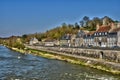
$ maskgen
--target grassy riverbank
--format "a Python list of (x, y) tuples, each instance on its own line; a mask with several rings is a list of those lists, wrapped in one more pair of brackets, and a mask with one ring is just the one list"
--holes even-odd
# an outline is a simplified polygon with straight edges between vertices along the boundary
[(54, 59), (61, 60), (75, 64), (88, 66), (94, 68), (108, 72), (115, 74), (116, 74), (120, 75), (120, 71), (112, 69), (111, 67), (107, 66), (106, 65), (106, 64), (101, 63), (103, 62), (89, 60), (87, 59), (79, 58), (79, 59), (74, 57), (68, 56), (63, 55), (50, 52), (44, 51), (33, 49), (27, 48), (29, 49), (23, 49), (25, 50), (16, 48), (11, 48), (11, 49), (21, 53), (27, 53), (32, 54), (38, 56), (44, 57), (45, 58)]

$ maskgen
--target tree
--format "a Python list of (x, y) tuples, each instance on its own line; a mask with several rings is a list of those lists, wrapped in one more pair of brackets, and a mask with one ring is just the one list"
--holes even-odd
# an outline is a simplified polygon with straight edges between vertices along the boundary
[(86, 27), (88, 27), (88, 21), (90, 20), (89, 17), (85, 16), (83, 18), (85, 28)]
[(103, 23), (103, 25), (107, 25), (112, 22), (114, 22), (110, 17), (106, 16), (105, 15), (102, 19)]
[(93, 30), (97, 27), (96, 26), (93, 20), (90, 20), (88, 23), (89, 30)]
[(100, 18), (96, 17), (93, 18), (93, 19), (88, 22), (88, 26), (90, 27), (90, 30), (95, 30), (96, 29), (96, 25), (99, 25), (97, 24), (102, 25), (102, 22)]
[(117, 23), (120, 21), (116, 20), (113, 22)]
[(25, 33), (23, 36), (22, 34), (22, 38), (25, 38), (23, 39), (27, 38), (27, 36)]
[(89, 21), (89, 17), (88, 16), (84, 16), (83, 19), (85, 22)]
[(0, 44), (2, 44), (2, 39), (0, 37)]
[(82, 19), (80, 22), (80, 26), (83, 27), (84, 25), (84, 21)]
[(74, 28), (74, 25), (72, 24), (68, 24), (68, 27), (72, 29)]
[(64, 23), (62, 25), (63, 28), (67, 27), (67, 25), (68, 24)]
[(80, 29), (80, 25), (79, 27), (78, 23), (75, 23), (75, 29)]
[(94, 16), (93, 21), (96, 26), (97, 24), (102, 25), (102, 20), (100, 18), (96, 17), (95, 18)]
[(88, 27), (88, 21), (90, 20), (88, 16), (84, 16), (82, 20), (82, 21), (79, 22), (83, 25), (80, 26), (87, 27)]

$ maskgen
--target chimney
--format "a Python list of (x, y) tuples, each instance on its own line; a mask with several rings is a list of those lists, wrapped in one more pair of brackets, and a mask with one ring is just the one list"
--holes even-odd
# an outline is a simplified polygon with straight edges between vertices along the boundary
[(96, 26), (96, 30), (97, 32), (100, 27), (100, 25), (98, 23)]

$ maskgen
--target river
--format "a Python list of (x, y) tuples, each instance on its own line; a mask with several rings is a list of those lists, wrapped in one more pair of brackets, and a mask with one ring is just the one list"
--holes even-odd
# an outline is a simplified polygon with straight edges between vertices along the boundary
[(48, 59), (37, 56), (36, 56), (29, 54), (22, 54), (18, 52), (13, 51), (3, 46), (0, 46), (0, 80), (120, 80), (120, 76), (109, 73), (99, 70), (88, 67), (85, 66), (72, 64), (67, 62), (63, 61)]

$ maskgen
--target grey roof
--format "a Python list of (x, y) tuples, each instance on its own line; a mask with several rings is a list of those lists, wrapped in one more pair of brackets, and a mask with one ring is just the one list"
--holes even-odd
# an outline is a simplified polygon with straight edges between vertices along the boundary
[(85, 35), (84, 31), (80, 30), (76, 35), (76, 38), (83, 37)]
[(66, 34), (63, 36), (62, 36), (61, 40), (70, 40), (71, 38), (71, 36)]

